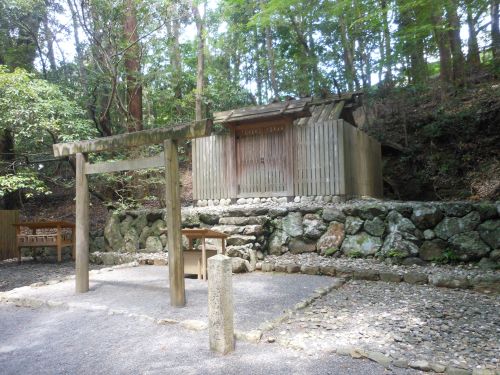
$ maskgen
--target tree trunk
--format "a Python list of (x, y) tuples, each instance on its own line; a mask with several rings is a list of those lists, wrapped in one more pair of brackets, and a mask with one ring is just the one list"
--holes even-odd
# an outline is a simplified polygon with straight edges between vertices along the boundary
[[(345, 77), (347, 84), (348, 91), (353, 91), (356, 80), (357, 82), (356, 71), (354, 65), (354, 50), (353, 52), (354, 44), (350, 40), (346, 25), (343, 19), (340, 19), (339, 21), (341, 33), (341, 40), (343, 48), (344, 66), (345, 73)], [(359, 82), (358, 84), (355, 86), (359, 86)]]
[(451, 54), (450, 47), (448, 41), (446, 37), (446, 31), (443, 26), (442, 13), (442, 9), (439, 8), (435, 10), (432, 16), (433, 28), (434, 34), (437, 44), (439, 52), (440, 60), (440, 78), (443, 83), (447, 84), (452, 81)]
[(87, 86), (87, 77), (86, 70), (84, 64), (83, 50), (82, 45), (79, 38), (78, 29), (79, 29), (78, 20), (75, 8), (73, 4), (73, 0), (66, 0), (71, 13), (73, 30), (73, 35), (77, 57), (77, 64), (80, 76), (80, 80), (82, 85), (86, 90)]
[[(15, 162), (14, 140), (12, 132), (8, 129), (4, 129), (4, 130), (0, 132), (0, 175), (9, 173), (10, 174), (15, 172), (13, 165), (14, 160)], [(17, 191), (6, 193), (0, 202), (4, 209), (17, 209), (20, 205), (20, 196)]]
[(465, 1), (467, 17), (468, 33), (468, 50), (467, 61), (469, 69), (473, 71), (477, 70), (480, 66), (480, 59), (476, 27), (476, 22), (472, 11), (472, 7), (471, 0), (467, 0)]
[(268, 62), (268, 68), (271, 86), (272, 91), (274, 99), (279, 98), (279, 92), (277, 80), (276, 75), (275, 58), (272, 39), (271, 30), (269, 24), (265, 29), (266, 42), (266, 46)]
[(388, 9), (387, 0), (381, 0), (380, 4), (382, 9), (383, 15), (382, 23), (383, 25), (384, 52), (384, 62), (386, 69), (385, 80), (387, 83), (391, 83), (393, 79), (392, 70), (392, 60), (391, 43), (389, 26), (388, 17)]
[(499, 74), (500, 66), (500, 37), (499, 14), (499, 5), (498, 0), (491, 0), (490, 12), (491, 20), (491, 33), (492, 47), (493, 61), (495, 72)]
[(449, 28), (448, 34), (450, 42), (450, 47), (452, 54), (453, 81), (456, 85), (460, 86), (464, 84), (465, 75), (464, 71), (465, 61), (463, 53), (461, 49), (460, 26), (460, 21), (457, 14), (458, 3), (457, 0), (451, 0), (446, 3), (447, 12), (448, 30)]
[[(54, 37), (49, 25), (48, 16), (48, 8), (43, 15), (43, 31), (46, 43), (47, 49), (47, 59), (48, 57), (51, 73), (52, 71), (53, 75), (57, 68), (54, 52)], [(46, 6), (47, 8), (47, 2), (45, 2)]]
[(125, 0), (124, 36), (127, 44), (124, 58), (124, 62), (126, 74), (127, 88), (127, 128), (129, 132), (138, 131), (143, 130), (142, 111), (142, 90), (140, 66), (141, 54), (137, 29), (137, 21), (135, 4), (135, 0)]
[(182, 108), (179, 102), (182, 98), (182, 69), (180, 51), (179, 43), (180, 25), (179, 17), (180, 17), (177, 7), (176, 10), (171, 21), (167, 23), (167, 29), (169, 37), (169, 50), (172, 73), (172, 85), (174, 93), (174, 97), (176, 100), (176, 110), (178, 115), (181, 115), (182, 111)]
[(197, 38), (198, 42), (197, 51), (197, 76), (196, 85), (195, 108), (195, 120), (199, 121), (207, 117), (207, 115), (203, 104), (204, 80), (205, 58), (204, 47), (205, 49), (205, 34), (203, 20), (197, 7), (194, 3), (190, 3), (195, 20), (197, 31)]

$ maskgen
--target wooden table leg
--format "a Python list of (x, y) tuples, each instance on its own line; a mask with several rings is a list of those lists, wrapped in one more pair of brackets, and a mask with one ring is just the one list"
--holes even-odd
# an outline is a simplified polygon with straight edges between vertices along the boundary
[[(32, 256), (35, 261), (37, 260), (36, 255), (36, 251), (37, 247), (32, 247)], [(36, 229), (32, 229), (32, 234), (35, 235), (36, 235)]]
[(21, 248), (19, 242), (20, 231), (20, 227), (18, 226), (16, 226), (16, 248), (18, 252), (18, 263), (21, 263), (22, 261), (21, 252)]
[(206, 268), (206, 247), (205, 238), (203, 235), (202, 240), (202, 266), (203, 280), (207, 281)]
[(61, 232), (61, 228), (59, 225), (57, 228), (56, 242), (57, 248), (57, 259), (58, 263), (61, 263), (62, 259), (62, 245)]
[(76, 249), (75, 236), (75, 232), (74, 228), (70, 228), (71, 230), (71, 242), (72, 260), (75, 261), (76, 259)]
[(221, 252), (224, 256), (226, 252), (225, 245), (225, 238), (221, 238)]

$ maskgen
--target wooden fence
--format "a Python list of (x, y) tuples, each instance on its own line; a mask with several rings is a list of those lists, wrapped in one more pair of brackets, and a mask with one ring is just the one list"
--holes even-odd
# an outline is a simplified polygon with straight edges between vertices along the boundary
[[(380, 143), (362, 131), (342, 120), (322, 120), (318, 121), (300, 121), (289, 128), (283, 129), (283, 144), (277, 138), (279, 132), (257, 133), (254, 140), (233, 134), (200, 138), (193, 140), (193, 199), (214, 199), (244, 197), (266, 197), (276, 195), (288, 196), (295, 195), (305, 196), (332, 195), (350, 197), (365, 196), (382, 197), (382, 171)], [(249, 181), (248, 169), (254, 177)], [(244, 152), (251, 145), (252, 153)], [(249, 156), (242, 158), (242, 152)]]
[(10, 259), (17, 257), (16, 240), (16, 229), (12, 224), (18, 223), (19, 211), (15, 210), (0, 210), (0, 260)]

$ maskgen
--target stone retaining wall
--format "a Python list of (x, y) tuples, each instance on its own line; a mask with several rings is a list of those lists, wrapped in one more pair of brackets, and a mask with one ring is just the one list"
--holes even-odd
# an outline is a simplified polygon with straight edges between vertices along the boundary
[[(367, 200), (342, 203), (328, 203), (316, 201), (294, 203), (268, 202), (259, 204), (184, 208), (182, 212), (183, 227), (208, 227), (228, 234), (227, 247), (228, 255), (240, 259), (241, 268), (252, 267), (256, 260), (263, 259), (266, 254), (277, 255), (288, 253), (294, 254), (314, 252), (333, 257), (344, 256), (354, 258), (373, 257), (392, 260), (397, 263), (407, 264), (456, 261), (471, 262), (479, 261), (484, 268), (498, 268), (500, 260), (500, 203), (440, 202), (403, 202)], [(165, 226), (164, 211), (132, 211), (110, 214), (102, 235), (94, 235), (91, 244), (91, 251), (127, 253), (154, 253), (166, 251), (167, 237), (160, 232)]]

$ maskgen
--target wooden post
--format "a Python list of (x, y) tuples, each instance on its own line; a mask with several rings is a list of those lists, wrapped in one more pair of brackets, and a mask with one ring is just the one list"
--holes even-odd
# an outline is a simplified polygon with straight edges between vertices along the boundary
[(18, 253), (18, 263), (21, 263), (22, 259), (21, 248), (19, 242), (19, 236), (21, 232), (20, 230), (20, 226), (16, 226), (16, 249)]
[(60, 225), (58, 225), (57, 228), (56, 240), (57, 250), (57, 262), (60, 263), (62, 262), (62, 230)]
[(85, 172), (86, 155), (78, 152), (76, 155), (76, 261), (75, 267), (76, 293), (84, 293), (89, 291), (89, 274), (88, 270), (89, 266), (89, 200), (88, 181)]
[(178, 160), (177, 141), (169, 139), (164, 141), (164, 145), (166, 184), (166, 196), (167, 220), (168, 242), (169, 284), (171, 306), (182, 307), (186, 305), (184, 274), (184, 261), (182, 249), (181, 224), (180, 190), (179, 185), (179, 171)]

